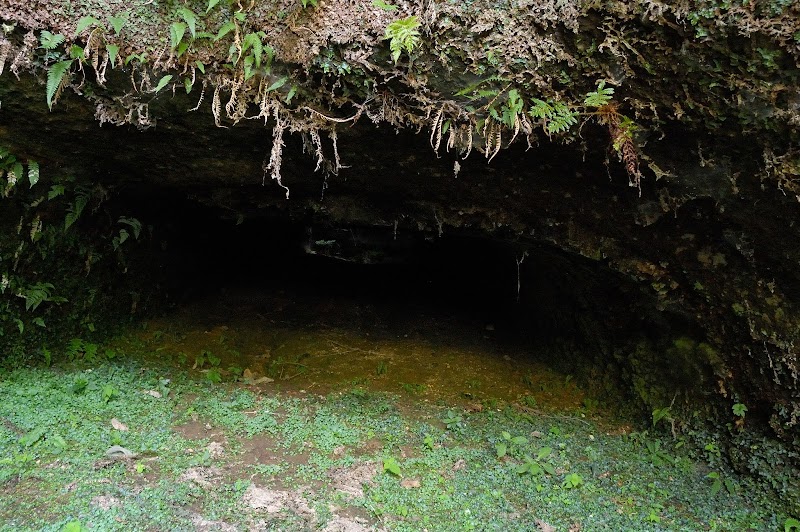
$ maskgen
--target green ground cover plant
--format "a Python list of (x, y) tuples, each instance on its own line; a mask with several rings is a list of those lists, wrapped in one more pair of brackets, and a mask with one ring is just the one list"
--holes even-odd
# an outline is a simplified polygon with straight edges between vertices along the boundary
[[(796, 530), (794, 517), (772, 513), (747, 486), (717, 460), (712, 444), (700, 455), (645, 431), (628, 434), (612, 419), (586, 418), (584, 410), (532, 413), (512, 403), (494, 402), (494, 407), (473, 411), (451, 401), (423, 402), (413, 393), (399, 395), (371, 390), (367, 380), (356, 386), (344, 381), (338, 389), (321, 395), (268, 383), (256, 387), (230, 379), (220, 383), (207, 379), (204, 366), (179, 357), (167, 363), (144, 343), (128, 342), (126, 349), (74, 341), (65, 348), (85, 355), (59, 358), (55, 364), (0, 370), (0, 530), (37, 530), (194, 529), (203, 524), (227, 531), (263, 525), (276, 530), (322, 527), (349, 519), (363, 526), (396, 530), (532, 530), (548, 525), (562, 531), (578, 525), (585, 530)], [(85, 357), (86, 351), (115, 352), (115, 357)]]

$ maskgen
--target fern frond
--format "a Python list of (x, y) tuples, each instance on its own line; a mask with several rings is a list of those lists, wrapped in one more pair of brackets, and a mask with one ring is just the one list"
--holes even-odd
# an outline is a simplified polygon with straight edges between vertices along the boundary
[(93, 17), (89, 16), (83, 16), (78, 22), (75, 32), (76, 36), (83, 32), (84, 30), (93, 25), (98, 26), (102, 26), (101, 22), (97, 19)]
[(135, 240), (139, 238), (141, 232), (142, 226), (141, 222), (135, 218), (119, 217), (118, 223), (128, 225), (132, 230), (134, 234)]
[(64, 231), (68, 230), (78, 219), (87, 205), (89, 199), (89, 195), (85, 193), (79, 193), (76, 198), (74, 203), (69, 206), (67, 214), (65, 218), (65, 222)]
[(39, 164), (35, 161), (28, 161), (28, 180), (31, 188), (39, 181), (40, 175)]
[(41, 48), (48, 50), (52, 50), (56, 48), (65, 41), (64, 35), (60, 34), (54, 34), (46, 30), (41, 32), (40, 38)]
[(54, 64), (48, 69), (46, 91), (48, 105), (51, 110), (58, 97), (67, 77), (66, 75), (71, 67), (74, 60), (70, 60), (66, 61), (62, 61)]
[(410, 55), (419, 42), (420, 37), (420, 33), (418, 29), (420, 24), (418, 20), (417, 16), (411, 16), (394, 21), (387, 26), (384, 37), (385, 40), (390, 40), (390, 49), (392, 53), (392, 57), (396, 65), (402, 52), (405, 51)]
[(115, 35), (119, 35), (123, 27), (127, 22), (129, 14), (128, 13), (124, 13), (118, 16), (109, 16), (108, 20), (112, 27), (114, 31)]
[(180, 7), (178, 11), (179, 16), (185, 21), (188, 26), (192, 38), (195, 38), (196, 34), (196, 22), (197, 18), (195, 14), (189, 9), (185, 7)]
[(600, 107), (606, 105), (611, 101), (614, 90), (612, 87), (605, 87), (605, 81), (599, 81), (596, 91), (588, 92), (584, 100), (584, 104), (589, 107)]
[(21, 295), (25, 300), (26, 302), (25, 306), (27, 311), (35, 310), (41, 303), (49, 300), (54, 286), (50, 283), (38, 283), (27, 288)]
[(187, 27), (186, 23), (180, 22), (175, 22), (170, 25), (170, 35), (171, 47), (173, 50), (177, 49), (184, 37)]

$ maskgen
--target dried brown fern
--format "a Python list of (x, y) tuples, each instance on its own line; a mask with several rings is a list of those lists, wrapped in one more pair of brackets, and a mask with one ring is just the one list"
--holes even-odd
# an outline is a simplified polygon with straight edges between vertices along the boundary
[(273, 143), (268, 163), (264, 165), (264, 179), (261, 184), (264, 184), (268, 173), (271, 179), (276, 181), (286, 192), (286, 199), (289, 199), (289, 188), (282, 183), (282, 177), (280, 172), (282, 163), (282, 152), (284, 145), (283, 139), (284, 131), (287, 127), (287, 123), (281, 115), (278, 106), (274, 106), (273, 116), (275, 121), (273, 128)]
[(217, 83), (215, 86), (212, 101), (212, 113), (214, 117), (215, 123), (217, 127), (228, 127), (221, 124), (221, 99), (220, 95), (221, 89), (221, 84)]
[(11, 51), (11, 43), (6, 39), (0, 36), (0, 74), (1, 76), (4, 70), (5, 64)]
[(315, 154), (317, 160), (316, 164), (315, 171), (319, 171), (325, 159), (324, 156), (320, 134), (318, 129), (312, 129), (309, 133), (312, 141)]
[(195, 107), (189, 110), (192, 111), (197, 111), (203, 102), (207, 85), (207, 80), (204, 78), (202, 81), (202, 85), (201, 90), (200, 97)]
[(430, 144), (438, 158), (438, 150), (440, 146), (442, 138), (442, 133), (443, 117), (444, 107), (441, 107), (430, 124), (431, 129)]
[(32, 61), (33, 53), (39, 41), (33, 31), (29, 31), (23, 38), (23, 45), (18, 51), (11, 63), (10, 69), (17, 79), (19, 80), (19, 74), (20, 70), (29, 70), (32, 65)]
[(616, 104), (612, 103), (598, 108), (596, 114), (599, 123), (603, 125), (607, 126), (612, 141), (612, 145), (614, 149), (618, 154), (625, 167), (629, 180), (630, 186), (637, 187), (640, 197), (642, 192), (641, 185), (642, 176), (639, 167), (639, 159), (636, 147), (633, 140), (630, 128), (622, 125), (622, 115), (618, 112), (618, 108)]

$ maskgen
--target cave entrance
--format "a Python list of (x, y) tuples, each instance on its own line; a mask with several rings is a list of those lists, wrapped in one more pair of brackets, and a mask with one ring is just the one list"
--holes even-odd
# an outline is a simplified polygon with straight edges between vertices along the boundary
[(541, 244), (522, 245), (464, 234), (401, 233), (390, 227), (337, 226), (282, 218), (242, 219), (172, 197), (164, 200), (164, 209), (150, 193), (150, 205), (169, 216), (155, 222), (154, 238), (161, 240), (171, 311), (149, 323), (141, 335), (159, 351), (215, 377), (321, 392), (344, 387), (360, 386), (429, 398), (476, 401), (524, 401), (561, 408), (580, 407), (587, 396), (570, 376), (605, 347), (615, 308), (627, 308), (630, 295), (598, 264)]

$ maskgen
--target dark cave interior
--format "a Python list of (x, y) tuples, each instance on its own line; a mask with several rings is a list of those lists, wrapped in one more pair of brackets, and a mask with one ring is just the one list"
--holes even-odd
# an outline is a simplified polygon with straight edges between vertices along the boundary
[(239, 298), (248, 293), (250, 302), (260, 294), (288, 293), (295, 299), (366, 303), (387, 322), (423, 315), (446, 316), (474, 330), (475, 334), (537, 348), (568, 345), (575, 348), (607, 349), (636, 335), (652, 333), (655, 341), (679, 321), (656, 311), (641, 287), (598, 262), (571, 254), (546, 244), (500, 241), (473, 234), (402, 232), (390, 227), (332, 227), (324, 224), (278, 216), (249, 219), (239, 222), (228, 213), (188, 200), (185, 193), (147, 190), (148, 202), (140, 201), (138, 193), (125, 195), (130, 205), (149, 206), (142, 215), (153, 227), (152, 239), (171, 306), (211, 305), (235, 292)]

